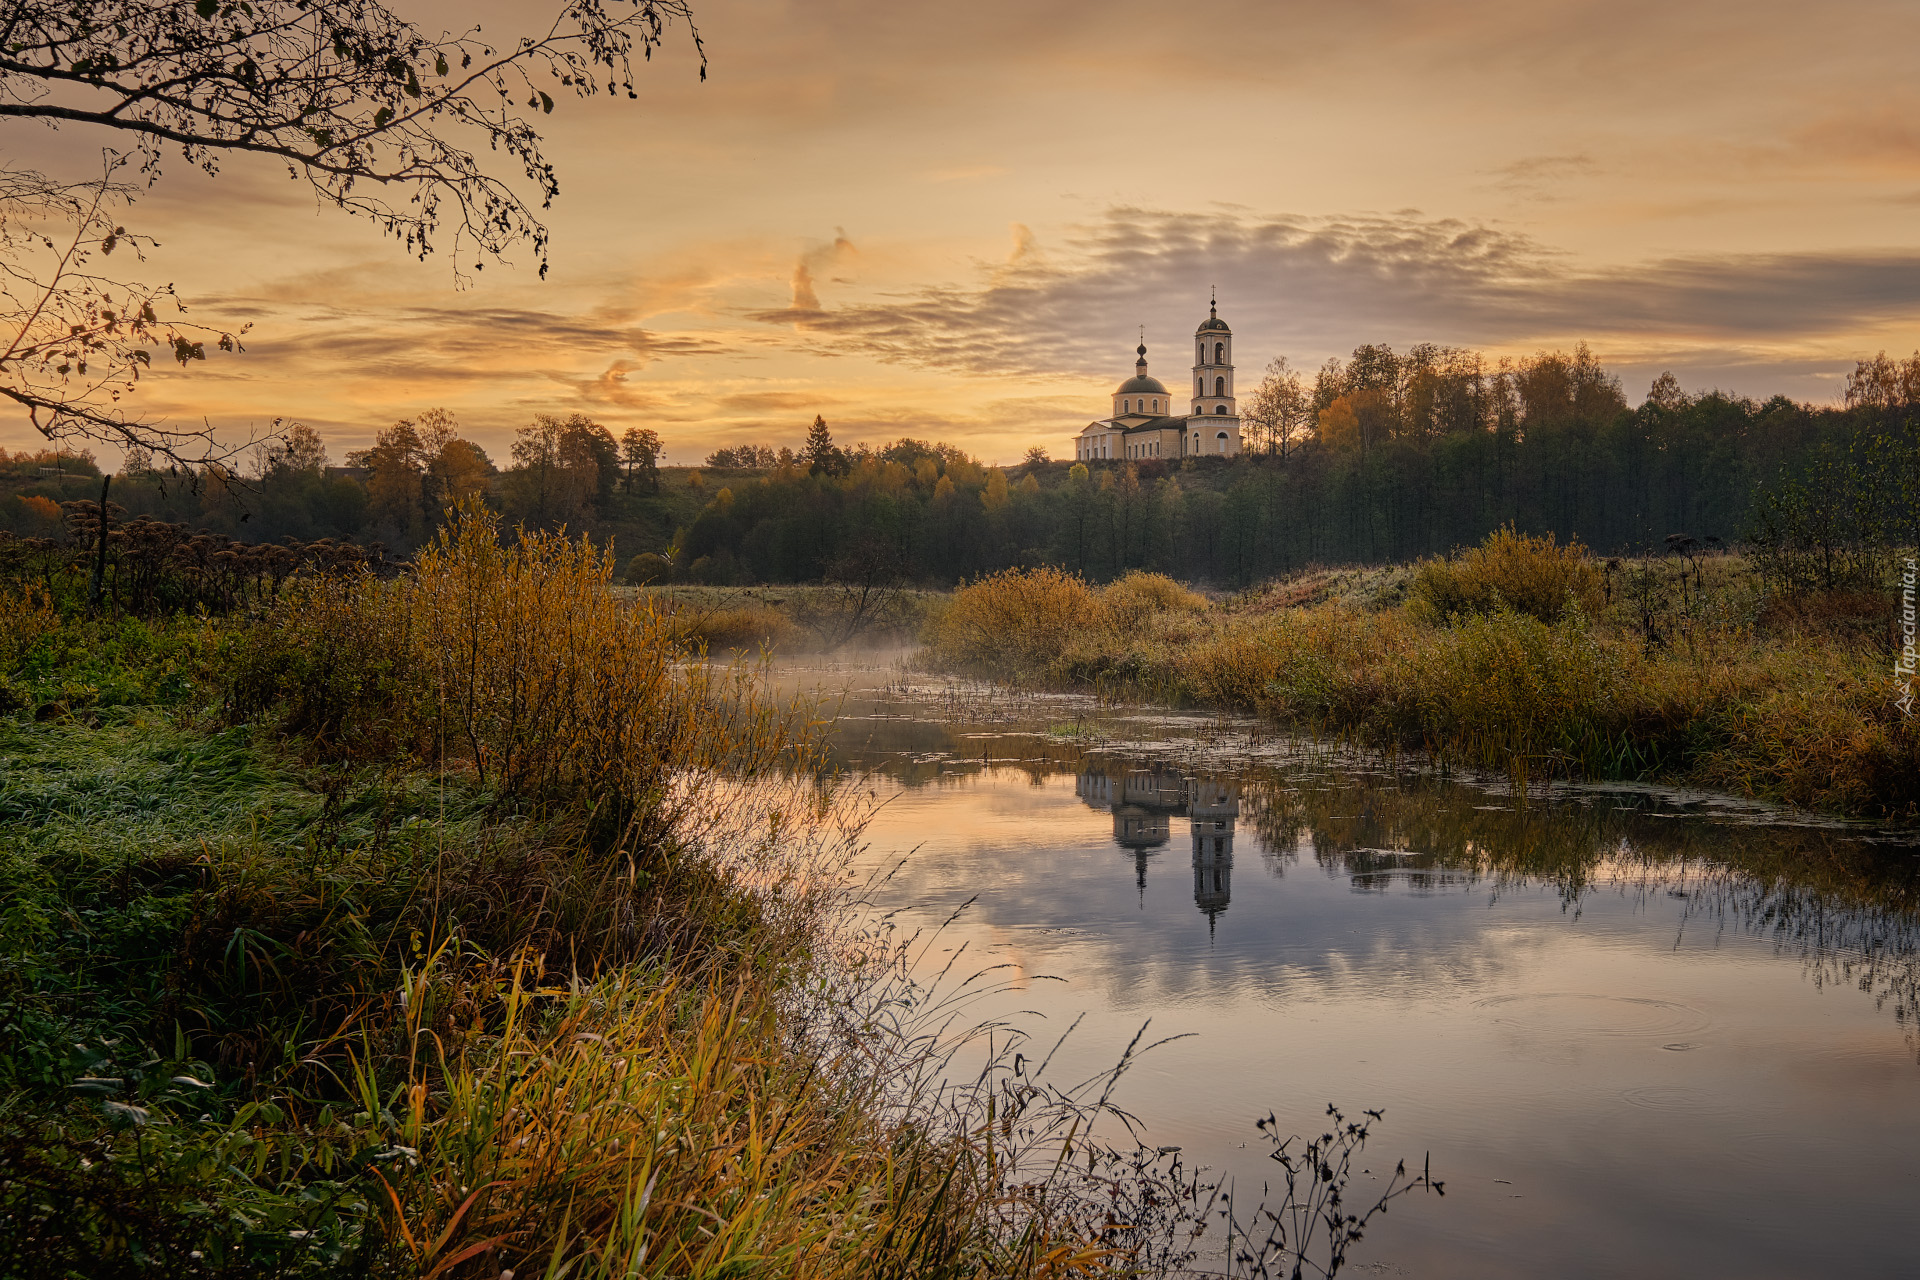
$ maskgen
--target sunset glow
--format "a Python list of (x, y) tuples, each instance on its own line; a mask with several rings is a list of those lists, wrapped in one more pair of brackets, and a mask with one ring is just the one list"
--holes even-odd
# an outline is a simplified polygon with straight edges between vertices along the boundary
[[(1432, 341), (1516, 354), (1588, 341), (1635, 402), (1664, 368), (1687, 386), (1831, 403), (1857, 358), (1913, 349), (1920, 302), (1920, 133), (1907, 63), (1920, 29), (1913, 7), (1863, 0), (1840, 4), (1212, 5), (1203, 10), (1062, 1), (942, 6), (725, 0), (695, 9), (711, 68), (704, 85), (684, 30), (644, 69), (638, 101), (566, 101), (540, 121), (559, 171), (551, 276), (495, 265), (459, 289), (445, 254), (417, 263), (370, 226), (323, 209), (272, 164), (233, 160), (212, 180), (174, 159), (129, 219), (162, 241), (148, 261), (208, 324), (251, 324), (245, 354), (151, 377), (138, 395), (143, 411), (239, 433), (278, 417), (315, 424), (339, 455), (398, 417), (445, 405), (495, 456), (534, 412), (585, 412), (612, 428), (653, 426), (676, 464), (738, 442), (796, 445), (817, 412), (847, 441), (923, 436), (1007, 463), (1038, 442), (1060, 457), (1130, 367), (1137, 334), (1173, 364), (1216, 285), (1248, 377), (1279, 353), (1308, 370), (1363, 341)], [(18, 123), (8, 133), (18, 163), (68, 168), (99, 140)], [(458, 27), (472, 7), (444, 5), (421, 25)], [(35, 445), (29, 425), (10, 417), (0, 446)]]

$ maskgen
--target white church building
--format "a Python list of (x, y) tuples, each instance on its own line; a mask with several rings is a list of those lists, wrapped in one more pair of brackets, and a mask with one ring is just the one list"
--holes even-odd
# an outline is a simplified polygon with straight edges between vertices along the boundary
[(1122, 383), (1112, 395), (1112, 416), (1089, 423), (1075, 438), (1076, 460), (1174, 458), (1201, 456), (1235, 456), (1241, 452), (1241, 424), (1234, 392), (1231, 330), (1217, 315), (1217, 303), (1210, 303), (1209, 316), (1196, 330), (1191, 396), (1182, 397), (1190, 406), (1190, 413), (1176, 414), (1175, 397), (1161, 381), (1149, 376), (1144, 339), (1139, 347), (1134, 376)]

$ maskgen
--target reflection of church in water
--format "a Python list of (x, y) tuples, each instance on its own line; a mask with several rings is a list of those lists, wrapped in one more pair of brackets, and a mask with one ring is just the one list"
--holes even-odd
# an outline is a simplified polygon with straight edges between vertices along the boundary
[(1195, 905), (1213, 921), (1226, 910), (1230, 900), (1233, 841), (1239, 809), (1238, 785), (1232, 780), (1179, 775), (1150, 769), (1128, 769), (1113, 773), (1091, 765), (1076, 780), (1076, 794), (1091, 808), (1111, 811), (1115, 843), (1134, 852), (1137, 881), (1143, 901), (1148, 855), (1171, 842), (1171, 817), (1177, 813), (1186, 816), (1192, 844)]

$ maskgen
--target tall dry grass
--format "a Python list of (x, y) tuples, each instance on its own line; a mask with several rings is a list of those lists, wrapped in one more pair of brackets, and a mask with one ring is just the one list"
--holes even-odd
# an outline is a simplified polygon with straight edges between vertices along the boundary
[(470, 769), (479, 781), (542, 811), (570, 805), (588, 812), (600, 840), (630, 850), (657, 848), (686, 814), (692, 776), (756, 773), (782, 763), (803, 764), (812, 743), (808, 710), (766, 697), (752, 665), (687, 662), (686, 630), (645, 598), (628, 604), (611, 593), (612, 555), (560, 534), (523, 531), (503, 542), (496, 517), (477, 506), (463, 511), (418, 558), (413, 573), (393, 581), (365, 575), (317, 578), (296, 583), (233, 661), (227, 706), (239, 718), (271, 713), (324, 753), (348, 760), (398, 755)]
[(1449, 763), (1507, 773), (1516, 783), (1570, 776), (1683, 780), (1840, 812), (1892, 817), (1920, 815), (1920, 728), (1894, 702), (1884, 599), (1779, 599), (1765, 595), (1749, 570), (1725, 557), (1678, 556), (1602, 568), (1580, 547), (1502, 529), (1477, 549), (1415, 567), (1403, 606), (1388, 591), (1368, 604), (1337, 601), (1290, 606), (1284, 585), (1220, 604), (1123, 611), (1110, 602), (1122, 583), (1101, 593), (1065, 575), (1002, 574), (960, 590), (948, 614), (959, 625), (931, 630), (927, 654), (936, 665), (1022, 681), (1101, 688), (1117, 673), (1132, 692), (1250, 711), (1375, 749), (1420, 750)]
[[(815, 992), (798, 994), (747, 970), (698, 977), (638, 971), (567, 984), (522, 968), (502, 984), (503, 1026), (457, 1061), (421, 1061), (389, 1099), (372, 1080), (356, 1076), (363, 1113), (392, 1115), (392, 1156), (383, 1178), (394, 1231), (408, 1263), (419, 1275), (728, 1276), (979, 1278), (1120, 1274), (1188, 1261), (1203, 1232), (1211, 1188), (1157, 1152), (1113, 1147), (1091, 1128), (1111, 1108), (1106, 1088), (1056, 1090), (1033, 1065), (1001, 1052), (977, 1081), (956, 1089), (938, 1079), (953, 1045), (924, 1024), (930, 1001), (881, 961), (880, 972), (824, 974)], [(403, 979), (415, 1007), (429, 1006), (436, 977), (428, 967)]]

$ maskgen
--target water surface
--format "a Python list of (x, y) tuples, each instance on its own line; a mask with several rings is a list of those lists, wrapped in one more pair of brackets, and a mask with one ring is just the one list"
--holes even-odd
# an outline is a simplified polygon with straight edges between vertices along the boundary
[(1310, 750), (1243, 722), (917, 683), (888, 670), (822, 669), (793, 676), (851, 687), (834, 744), (837, 761), (876, 806), (866, 833), (868, 869), (896, 866), (876, 891), (882, 906), (931, 929), (973, 898), (923, 961), (935, 968), (964, 945), (963, 966), (1006, 965), (1017, 989), (985, 1000), (974, 1012), (1012, 1018), (1048, 1038), (1084, 1013), (1055, 1070), (1090, 1074), (1111, 1063), (1142, 1024), (1181, 1039), (1150, 1052), (1121, 1085), (1120, 1099), (1152, 1132), (1248, 1190), (1267, 1175), (1253, 1119), (1273, 1111), (1286, 1131), (1318, 1132), (1326, 1103), (1385, 1110), (1366, 1162), (1378, 1174), (1429, 1154), (1448, 1195), (1400, 1200), (1361, 1246), (1355, 1273), (1428, 1277), (1920, 1275), (1920, 1071), (1914, 1027), (1920, 951), (1914, 848), (1882, 831), (1811, 821), (1725, 798), (1644, 788), (1566, 789), (1521, 804), (1502, 789)]

